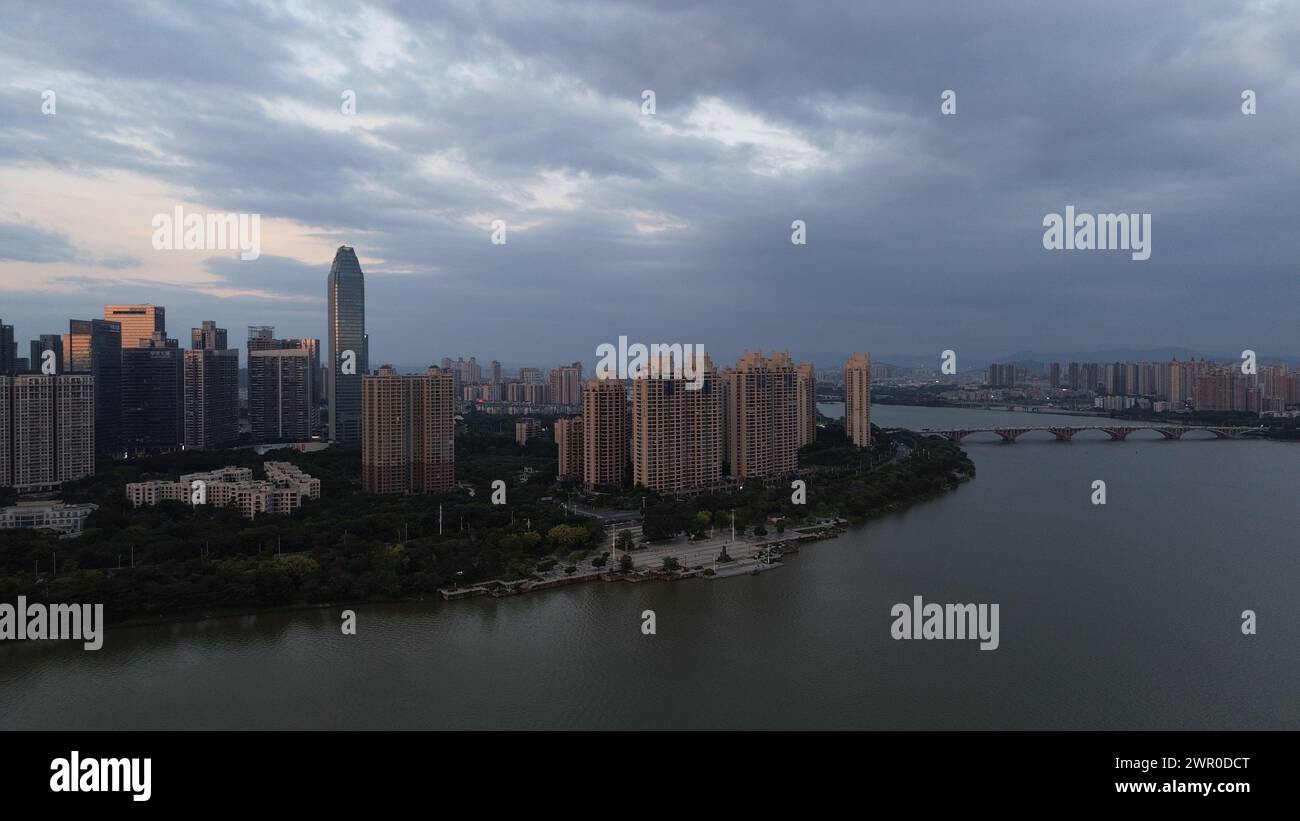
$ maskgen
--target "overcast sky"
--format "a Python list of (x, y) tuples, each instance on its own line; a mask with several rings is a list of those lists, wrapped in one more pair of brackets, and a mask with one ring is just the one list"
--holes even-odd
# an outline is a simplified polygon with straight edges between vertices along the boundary
[[(274, 324), (281, 335), (325, 337), (325, 278), (337, 245), (355, 246), (365, 272), (373, 362), (413, 366), (460, 355), (545, 366), (594, 355), (602, 341), (701, 343), (723, 360), (751, 347), (830, 357), (856, 350), (937, 362), (944, 348), (972, 361), (1015, 353), (1177, 346), (1206, 351), (1296, 355), (1300, 295), (1300, 2), (723, 3), (378, 2), (4, 3), (0, 23), (0, 315), (21, 340), (67, 329), (67, 319), (100, 316), (104, 302), (152, 302), (168, 308), (168, 332), (188, 345), (188, 328), (213, 318), (243, 345), (247, 324)], [(1080, 211), (1151, 213), (1151, 259), (1136, 262), (1124, 251), (1045, 251), (1043, 217), (1069, 205)], [(261, 258), (244, 262), (237, 251), (155, 251), (151, 219), (180, 205), (188, 211), (261, 214)], [(806, 221), (807, 245), (790, 243), (794, 219)], [(491, 243), (493, 219), (507, 222), (506, 245)], [(957, 114), (941, 114), (941, 93), (956, 91)], [(1242, 114), (1244, 89), (1255, 91), (1258, 114)], [(644, 89), (655, 91), (656, 113), (641, 113)], [(55, 114), (42, 114), (43, 91), (55, 91)], [(355, 92), (355, 115), (341, 111), (346, 90)]]

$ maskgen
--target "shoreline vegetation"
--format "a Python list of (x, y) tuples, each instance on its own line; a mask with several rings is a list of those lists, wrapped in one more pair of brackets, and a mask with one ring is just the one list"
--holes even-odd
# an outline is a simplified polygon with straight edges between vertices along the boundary
[[(675, 499), (636, 487), (592, 495), (556, 481), (556, 445), (547, 438), (516, 445), (512, 418), (469, 412), (457, 437), (457, 489), (436, 496), (376, 496), (360, 492), (360, 450), (334, 447), (306, 454), (286, 449), (264, 457), (250, 449), (167, 453), (124, 462), (102, 461), (95, 476), (64, 487), (63, 501), (99, 504), (77, 538), (27, 530), (6, 530), (0, 556), (0, 600), (103, 602), (107, 623), (123, 627), (365, 603), (510, 594), (597, 579), (631, 581), (730, 576), (770, 569), (803, 542), (833, 537), (848, 528), (946, 493), (974, 476), (974, 465), (958, 445), (905, 430), (874, 431), (872, 448), (852, 448), (838, 420), (820, 419), (817, 441), (800, 451), (800, 476)], [(322, 499), (306, 502), (295, 514), (244, 519), (234, 510), (169, 502), (134, 510), (125, 495), (126, 483), (234, 465), (252, 467), (256, 478), (267, 458), (291, 462), (322, 481)], [(508, 505), (491, 504), (491, 485), (496, 478), (506, 481)], [(806, 482), (806, 504), (793, 503), (792, 479)]]

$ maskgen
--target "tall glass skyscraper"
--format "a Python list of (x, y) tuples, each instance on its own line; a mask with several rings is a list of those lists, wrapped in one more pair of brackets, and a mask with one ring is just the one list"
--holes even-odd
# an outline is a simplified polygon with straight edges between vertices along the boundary
[(328, 324), (330, 364), (327, 379), (329, 415), (329, 439), (334, 442), (360, 444), (362, 419), (362, 377), (368, 370), (368, 341), (365, 329), (365, 302), (363, 273), (353, 247), (341, 246), (337, 251), (328, 278)]

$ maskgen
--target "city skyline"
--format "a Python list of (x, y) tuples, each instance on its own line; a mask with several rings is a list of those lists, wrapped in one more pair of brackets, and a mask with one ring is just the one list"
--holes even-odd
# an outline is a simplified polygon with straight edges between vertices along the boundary
[[(339, 244), (357, 247), (367, 276), (373, 361), (418, 368), (455, 349), (510, 364), (511, 351), (530, 350), (541, 362), (589, 361), (588, 350), (619, 336), (689, 340), (728, 360), (747, 345), (816, 340), (791, 357), (827, 364), (865, 347), (881, 362), (951, 350), (977, 364), (1019, 353), (1190, 344), (1211, 356), (1253, 348), (1262, 357), (1300, 357), (1288, 314), (1300, 293), (1293, 266), (1300, 244), (1286, 219), (1299, 139), (1290, 129), (1300, 103), (1285, 79), (1295, 73), (1297, 24), (1284, 3), (1197, 12), (1107, 4), (1045, 11), (1001, 3), (956, 12), (951, 26), (927, 26), (916, 9), (833, 4), (792, 24), (786, 7), (650, 9), (615, 4), (599, 16), (580, 6), (505, 12), (491, 4), (448, 15), (388, 3), (307, 13), (250, 2), (218, 27), (200, 26), (195, 9), (173, 8), (163, 26), (143, 8), (85, 10), (81, 26), (62, 26), (56, 9), (16, 9), (0, 37), (0, 63), (14, 81), (0, 93), (0, 306), (24, 340), (51, 332), (92, 306), (141, 301), (168, 306), (174, 327), (274, 325), (287, 337), (328, 339), (319, 274)], [(1073, 206), (1081, 211), (1151, 214), (1152, 257), (1138, 263), (1125, 253), (1045, 251), (1042, 219)], [(152, 219), (181, 207), (194, 214), (260, 214), (260, 252), (154, 250)], [(1108, 13), (1125, 19), (1124, 47), (1102, 62), (1078, 59)], [(937, 60), (923, 60), (908, 44), (922, 32)], [(753, 329), (780, 322), (783, 340), (755, 339)], [(807, 245), (790, 244), (792, 221), (806, 222)], [(88, 29), (133, 48), (106, 52)], [(508, 226), (508, 243), (491, 243), (495, 218)], [(1244, 89), (1258, 97), (1257, 114), (1242, 113)], [(957, 93), (952, 117), (939, 109), (946, 90)], [(643, 113), (643, 91), (655, 92), (655, 112)], [(43, 113), (44, 91), (56, 94), (57, 109)], [(169, 65), (165, 77), (140, 70), (143, 65)]]

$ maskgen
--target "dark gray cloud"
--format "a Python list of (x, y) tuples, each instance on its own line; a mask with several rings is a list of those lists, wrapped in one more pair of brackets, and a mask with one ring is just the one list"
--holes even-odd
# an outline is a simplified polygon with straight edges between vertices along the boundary
[[(12, 12), (0, 37), (0, 63), (16, 80), (0, 94), (0, 166), (143, 174), (215, 208), (296, 221), (329, 242), (356, 245), (367, 265), (369, 321), (376, 357), (413, 365), (460, 353), (542, 364), (591, 356), (596, 345), (623, 333), (650, 341), (697, 341), (726, 356), (748, 347), (911, 354), (953, 348), (979, 359), (1017, 351), (1170, 346), (1297, 353), (1293, 315), (1300, 293), (1292, 201), (1300, 166), (1300, 5), (1294, 2), (1143, 6), (1106, 0), (1087, 4), (967, 3), (438, 3), (312, 4), (310, 12), (274, 3), (38, 5)], [(218, 312), (232, 328), (275, 323), (284, 332), (323, 336), (326, 256), (304, 260), (266, 245), (258, 262), (209, 259), (204, 272), (237, 295), (216, 299), (158, 282), (148, 260), (99, 259), (129, 279), (22, 299), (27, 336), (127, 297), (167, 304), (173, 335)], [(1154, 254), (1144, 263), (1119, 252), (1044, 252), (1041, 218), (1072, 203), (1081, 211), (1152, 212)], [(81, 225), (0, 236), (12, 258), (54, 263), (81, 259), (66, 241)], [(59, 89), (59, 116), (41, 117), (36, 92)], [(512, 225), (505, 247), (487, 241), (493, 216)], [(807, 221), (809, 245), (789, 244), (791, 220)], [(939, 115), (942, 90), (958, 92), (957, 117)], [(343, 89), (357, 92), (357, 118), (338, 113)], [(643, 88), (657, 92), (655, 117), (637, 113)], [(1259, 114), (1241, 114), (1240, 93), (1257, 92)]]

